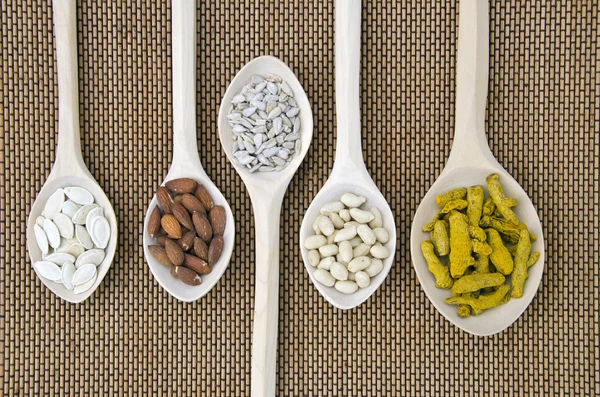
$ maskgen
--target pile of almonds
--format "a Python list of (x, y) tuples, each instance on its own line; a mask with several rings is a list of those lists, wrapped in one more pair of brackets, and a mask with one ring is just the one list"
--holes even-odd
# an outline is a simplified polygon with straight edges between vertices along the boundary
[(155, 207), (150, 216), (147, 226), (148, 233), (159, 244), (147, 246), (151, 254), (161, 264), (171, 267), (171, 275), (179, 279), (186, 284), (194, 286), (201, 284), (201, 275), (210, 273), (212, 268), (217, 262), (223, 250), (223, 235), (226, 223), (226, 213), (223, 206), (214, 205), (212, 198), (206, 189), (191, 178), (181, 178), (167, 181), (164, 186), (160, 186), (156, 194), (159, 205)]

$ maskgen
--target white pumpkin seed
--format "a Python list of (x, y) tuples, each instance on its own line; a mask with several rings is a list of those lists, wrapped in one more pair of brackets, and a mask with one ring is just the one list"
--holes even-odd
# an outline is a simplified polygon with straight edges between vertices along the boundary
[(85, 264), (91, 263), (97, 266), (104, 260), (105, 254), (104, 250), (100, 249), (91, 249), (81, 254), (77, 259), (75, 263), (76, 268), (78, 268)]
[(103, 209), (100, 207), (96, 207), (90, 211), (86, 217), (86, 222), (85, 220), (86, 227), (88, 227), (89, 228), (92, 222), (92, 220), (98, 216), (103, 216)]
[(73, 290), (74, 287), (72, 282), (73, 276), (75, 272), (75, 267), (72, 262), (66, 262), (62, 265), (61, 276), (62, 282), (67, 290)]
[(63, 203), (62, 209), (62, 213), (68, 216), (68, 217), (72, 218), (80, 207), (80, 206), (75, 203), (71, 200), (68, 200)]
[(63, 213), (59, 213), (54, 216), (53, 221), (56, 226), (57, 227), (61, 237), (68, 239), (73, 238), (74, 230), (74, 225), (70, 217)]
[(90, 236), (97, 247), (102, 249), (106, 248), (110, 238), (110, 226), (106, 218), (102, 216), (97, 216), (91, 226), (91, 230), (89, 230)]
[(76, 225), (75, 228), (75, 234), (79, 242), (84, 248), (88, 249), (92, 249), (94, 245), (94, 243), (91, 238), (85, 226), (80, 225)]
[(44, 261), (49, 261), (54, 263), (60, 266), (61, 265), (66, 262), (75, 262), (75, 258), (74, 256), (67, 253), (61, 253), (55, 252), (45, 257)]
[(76, 258), (80, 255), (85, 252), (85, 250), (84, 246), (79, 243), (73, 243), (72, 245), (71, 243), (66, 252), (72, 255)]
[(75, 270), (72, 279), (72, 283), (75, 287), (90, 280), (96, 276), (96, 265), (92, 264), (85, 264)]
[(61, 270), (59, 266), (52, 262), (48, 261), (39, 261), (34, 264), (34, 267), (40, 276), (46, 279), (53, 281), (57, 281), (61, 279)]
[(64, 194), (77, 204), (84, 205), (88, 205), (94, 203), (94, 198), (92, 194), (87, 190), (81, 187), (74, 186), (76, 187), (68, 187), (64, 189)]
[(69, 240), (65, 239), (61, 239), (61, 241), (60, 245), (56, 248), (54, 250), (55, 253), (67, 253), (72, 244)]
[(74, 293), (76, 294), (80, 294), (85, 292), (92, 288), (96, 281), (97, 276), (95, 274), (90, 280), (85, 283), (79, 285), (74, 287)]
[(36, 224), (43, 228), (43, 223), (45, 219), (45, 217), (43, 216), (38, 216), (36, 219)]
[(44, 230), (39, 225), (35, 224), (34, 227), (34, 232), (37, 244), (41, 251), (44, 255), (48, 253), (49, 249), (48, 239), (46, 234)]
[(89, 212), (98, 207), (95, 203), (90, 205), (86, 205), (78, 209), (77, 212), (73, 215), (72, 220), (74, 224), (78, 224), (81, 225), (85, 224), (87, 216)]
[(44, 214), (46, 218), (52, 218), (56, 213), (60, 212), (63, 204), (65, 200), (65, 193), (63, 189), (59, 188), (50, 196), (46, 202), (44, 210)]
[(61, 239), (60, 233), (57, 227), (52, 220), (48, 219), (44, 219), (44, 231), (47, 237), (49, 245), (53, 248), (59, 247)]

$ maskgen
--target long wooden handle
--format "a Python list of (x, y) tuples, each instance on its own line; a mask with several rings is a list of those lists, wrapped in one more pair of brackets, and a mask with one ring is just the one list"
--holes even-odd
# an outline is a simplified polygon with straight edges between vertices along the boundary
[(279, 224), (280, 212), (283, 195), (276, 193), (271, 200), (263, 198), (253, 197), (253, 204), (255, 224), (255, 240), (256, 251), (254, 315), (251, 364), (251, 396), (256, 397), (275, 397), (278, 328), (279, 276)]
[(56, 51), (56, 64), (58, 84), (59, 100), (58, 111), (59, 115), (58, 138), (55, 167), (71, 167), (71, 173), (77, 170), (72, 166), (76, 164), (87, 171), (81, 153), (79, 114), (78, 80), (77, 43), (77, 17), (75, 0), (53, 0), (53, 16)]

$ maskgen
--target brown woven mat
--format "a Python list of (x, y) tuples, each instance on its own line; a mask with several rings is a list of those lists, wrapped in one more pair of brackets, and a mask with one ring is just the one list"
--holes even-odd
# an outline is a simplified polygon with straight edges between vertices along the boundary
[(217, 110), (228, 83), (247, 60), (269, 53), (287, 62), (303, 84), (312, 103), (315, 121), (314, 141), (285, 198), (281, 222), (281, 282), (277, 391), (282, 396), (478, 395), (517, 394), (600, 395), (599, 306), (599, 174), (600, 82), (598, 68), (598, 3), (593, 0), (491, 2), (490, 92), (487, 123), (492, 151), (531, 196), (542, 219), (547, 245), (546, 269), (539, 292), (520, 320), (495, 337), (472, 337), (453, 326), (434, 309), (420, 287), (409, 260), (409, 225), (419, 202), (444, 166), (452, 142), (455, 63), (458, 12), (456, 2), (366, 2), (363, 6), (362, 63), (362, 117), (364, 154), (370, 171), (396, 213), (399, 236), (394, 268), (374, 296), (356, 310), (340, 311), (325, 302), (307, 278), (298, 250), (298, 232), (303, 213), (327, 178), (333, 163), (335, 134), (333, 2), (198, 2), (198, 144), (206, 171), (229, 200), (235, 215), (238, 234), (231, 264), (216, 288), (199, 301), (188, 305), (171, 298), (154, 280), (142, 256), (141, 227), (147, 203), (166, 172), (171, 159), (171, 110), (170, 11), (168, 2), (84, 2), (78, 6), (80, 104), (84, 159), (114, 204), (121, 232), (115, 262), (97, 292), (83, 305), (66, 304), (44, 288), (33, 272), (25, 248), (25, 219), (54, 159), (57, 122), (57, 89), (50, 1), (3, 1), (0, 5), (1, 50), (0, 135), (0, 301), (0, 383), (3, 395), (173, 395), (249, 396), (253, 282), (254, 233), (251, 206), (243, 183), (226, 160), (217, 137)]

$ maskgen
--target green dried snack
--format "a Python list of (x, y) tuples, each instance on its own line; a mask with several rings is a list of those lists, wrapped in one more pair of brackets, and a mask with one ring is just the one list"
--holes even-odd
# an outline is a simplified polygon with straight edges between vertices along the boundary
[(463, 188), (456, 188), (449, 191), (439, 195), (436, 198), (436, 202), (440, 208), (444, 208), (447, 203), (454, 200), (462, 199), (466, 195), (467, 189)]
[[(463, 304), (462, 305), (458, 305), (457, 309), (457, 313), (459, 317), (464, 318), (468, 317), (471, 313), (471, 309), (469, 305)], [(458, 297), (461, 295), (453, 293), (452, 296), (454, 297)], [(469, 296), (472, 294), (468, 294)]]
[(452, 290), (453, 294), (463, 294), (478, 291), (485, 288), (500, 286), (506, 282), (505, 276), (500, 273), (488, 273), (486, 274), (475, 274), (465, 275), (455, 281)]
[(482, 215), (483, 216), (491, 216), (494, 212), (496, 207), (493, 200), (491, 196), (489, 196), (486, 200), (483, 206)]
[(527, 263), (527, 268), (531, 267), (532, 266), (536, 263), (540, 256), (540, 253), (538, 252), (534, 252), (530, 257)]
[(450, 252), (449, 256), (450, 272), (453, 278), (457, 278), (463, 275), (469, 266), (474, 265), (474, 260), (471, 255), (472, 247), (472, 242), (469, 236), (468, 225), (464, 215), (453, 210), (450, 214), (449, 222), (450, 224)]
[(489, 256), (487, 255), (479, 255), (475, 262), (475, 269), (474, 274), (481, 274), (490, 273), (489, 262)]
[(477, 253), (478, 254), (487, 256), (491, 255), (492, 251), (492, 250), (491, 246), (484, 242), (478, 241), (479, 240), (474, 240), (472, 241), (473, 247), (473, 252)]
[(513, 287), (511, 295), (514, 298), (518, 298), (522, 297), (523, 293), (524, 284), (528, 277), (527, 265), (530, 257), (531, 245), (530, 237), (527, 229), (522, 229), (517, 247), (517, 250), (514, 259), (514, 269), (511, 276), (512, 286)]
[(439, 260), (434, 251), (434, 244), (430, 241), (423, 241), (421, 244), (421, 249), (424, 256), (427, 262), (429, 271), (433, 274), (436, 279), (436, 287), (443, 289), (450, 289), (453, 284), (453, 280), (450, 276), (448, 267), (442, 264)]
[(492, 253), (490, 255), (490, 259), (496, 268), (498, 272), (508, 276), (513, 270), (513, 265), (514, 267), (512, 256), (506, 247), (505, 247), (499, 234), (495, 229), (486, 229), (487, 240), (492, 249)]
[(504, 300), (507, 294), (510, 289), (510, 285), (505, 284), (497, 288), (495, 292), (489, 295), (481, 295), (477, 298), (468, 297), (464, 296), (447, 298), (445, 302), (449, 304), (461, 305), (462, 304), (469, 305), (473, 310), (480, 311), (486, 310), (500, 305), (504, 303)]
[(447, 221), (439, 220), (435, 222), (434, 230), (431, 233), (431, 239), (433, 243), (438, 256), (443, 256), (448, 255), (450, 250), (449, 233), (449, 224), (447, 227)]
[(474, 186), (467, 189), (467, 200), (468, 204), (467, 209), (467, 216), (469, 220), (469, 225), (474, 227), (478, 226), (482, 215), (484, 199), (484, 189), (480, 186)]
[[(494, 229), (500, 233), (508, 239), (508, 241), (514, 244), (518, 243), (520, 232), (522, 228), (528, 228), (524, 224), (519, 222), (516, 226), (504, 220), (495, 217), (487, 216), (483, 216), (480, 222), (480, 226), (485, 228), (490, 227)], [(530, 233), (530, 237), (532, 241), (536, 241), (537, 237)]]
[(486, 181), (490, 195), (492, 198), (497, 209), (507, 221), (517, 226), (519, 222), (515, 213), (511, 209), (507, 202), (507, 199), (504, 194), (503, 189), (499, 181), (499, 176), (496, 174), (490, 174), (486, 179)]
[(462, 210), (468, 207), (468, 203), (466, 200), (458, 199), (456, 200), (452, 200), (446, 203), (446, 204), (440, 212), (442, 214), (450, 213), (451, 211), (456, 210)]

